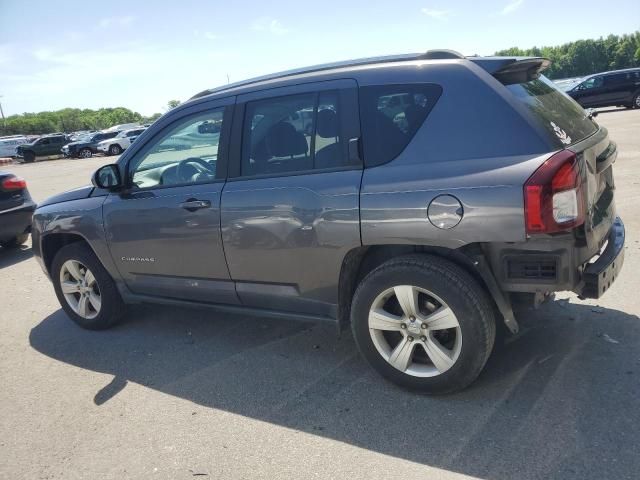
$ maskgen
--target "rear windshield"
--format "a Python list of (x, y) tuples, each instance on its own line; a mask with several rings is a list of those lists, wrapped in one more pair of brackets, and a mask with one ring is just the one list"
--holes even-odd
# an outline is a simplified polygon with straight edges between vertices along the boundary
[(557, 89), (555, 85), (543, 76), (525, 83), (506, 85), (513, 95), (531, 112), (541, 126), (550, 133), (552, 137), (560, 148), (577, 142), (589, 136), (597, 131), (597, 124), (589, 119), (584, 109), (568, 96)]

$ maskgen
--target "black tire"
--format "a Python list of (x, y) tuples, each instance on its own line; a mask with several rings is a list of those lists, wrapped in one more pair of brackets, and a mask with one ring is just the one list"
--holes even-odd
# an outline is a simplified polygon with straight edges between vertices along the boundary
[(121, 154), (122, 150), (122, 149), (119, 144), (114, 144), (109, 147), (108, 153), (113, 156)]
[[(63, 309), (72, 320), (83, 328), (93, 330), (102, 330), (112, 327), (121, 319), (125, 312), (125, 306), (113, 280), (91, 249), (85, 244), (77, 242), (62, 247), (54, 257), (51, 269), (51, 277), (57, 297)], [(70, 306), (62, 292), (60, 280), (60, 274), (62, 267), (67, 260), (75, 260), (85, 265), (93, 273), (99, 288), (101, 300), (101, 306), (97, 316), (90, 319), (85, 318), (77, 314)]]
[(29, 234), (27, 233), (23, 233), (11, 239), (6, 241), (0, 242), (0, 246), (5, 247), (3, 248), (10, 249), (17, 248), (24, 244), (28, 240)]
[(78, 153), (78, 157), (81, 158), (91, 158), (93, 154), (90, 148), (82, 148)]
[(631, 105), (629, 108), (634, 109), (640, 108), (640, 92), (633, 97)]
[(23, 152), (23, 157), (25, 162), (28, 163), (33, 163), (35, 160), (35, 153), (32, 151), (31, 151), (28, 150)]
[[(351, 318), (353, 335), (360, 352), (371, 366), (381, 375), (401, 387), (427, 394), (443, 394), (458, 391), (470, 385), (480, 374), (492, 350), (496, 331), (495, 316), (491, 301), (486, 292), (470, 274), (458, 266), (442, 258), (429, 255), (409, 255), (390, 260), (378, 267), (366, 276), (357, 289), (352, 302)], [(397, 369), (385, 360), (376, 348), (369, 331), (369, 311), (375, 299), (384, 291), (397, 285), (409, 285), (428, 290), (447, 303), (457, 318), (462, 336), (460, 352), (454, 364), (447, 370), (442, 373), (429, 377), (414, 376)]]

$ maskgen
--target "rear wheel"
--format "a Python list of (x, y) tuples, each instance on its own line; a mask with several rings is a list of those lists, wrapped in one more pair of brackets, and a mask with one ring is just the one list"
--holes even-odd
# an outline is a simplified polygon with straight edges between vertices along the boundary
[(484, 366), (492, 349), (495, 337), (495, 320), (493, 310), (486, 293), (473, 277), (456, 265), (438, 257), (423, 255), (412, 255), (391, 260), (372, 271), (362, 282), (355, 293), (352, 306), (352, 329), (359, 350), (374, 369), (384, 377), (403, 387), (429, 394), (448, 393), (463, 389), (475, 380)]
[(109, 154), (112, 155), (119, 155), (122, 151), (122, 149), (118, 144), (114, 144), (109, 147)]
[(11, 239), (6, 241), (0, 242), (0, 246), (1, 246), (8, 249), (11, 248), (16, 248), (20, 246), (26, 242), (29, 236), (28, 232), (22, 234), (17, 236)]
[(92, 157), (92, 153), (91, 149), (87, 148), (84, 148), (80, 150), (79, 155), (80, 158), (90, 158)]
[(124, 305), (116, 286), (113, 280), (90, 248), (82, 243), (74, 243), (61, 248), (52, 262), (51, 276), (56, 294), (61, 305), (69, 317), (81, 327), (94, 330), (106, 329), (117, 323), (124, 313)]

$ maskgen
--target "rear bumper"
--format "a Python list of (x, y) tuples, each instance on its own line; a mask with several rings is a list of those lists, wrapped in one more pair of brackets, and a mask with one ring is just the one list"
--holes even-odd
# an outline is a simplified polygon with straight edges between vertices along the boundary
[(486, 244), (485, 252), (501, 290), (505, 292), (542, 294), (550, 292), (572, 291), (584, 298), (599, 298), (613, 283), (624, 262), (624, 253), (625, 231), (623, 221), (618, 217), (614, 218), (597, 230), (593, 230), (587, 238), (581, 237), (572, 232), (560, 235), (546, 236), (530, 239), (526, 242), (514, 244)]
[(33, 202), (31, 202), (9, 210), (7, 210), (0, 212), (0, 241), (7, 241), (23, 233), (30, 231), (32, 220), (32, 216), (36, 206)]
[(595, 260), (586, 266), (583, 271), (583, 286), (578, 292), (583, 298), (598, 298), (604, 294), (614, 282), (623, 265), (624, 261), (625, 228), (621, 219), (617, 217), (610, 231), (606, 248)]

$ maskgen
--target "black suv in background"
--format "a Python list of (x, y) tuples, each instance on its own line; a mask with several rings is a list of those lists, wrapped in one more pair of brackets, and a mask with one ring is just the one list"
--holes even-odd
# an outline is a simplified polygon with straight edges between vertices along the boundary
[(33, 162), (39, 156), (60, 155), (62, 146), (68, 143), (68, 137), (64, 134), (51, 134), (49, 135), (43, 136), (28, 144), (19, 145), (16, 149), (17, 156), (23, 158), (25, 162)]
[(585, 77), (581, 82), (569, 89), (566, 93), (579, 103), (582, 107), (594, 107), (623, 106), (631, 108), (640, 108), (640, 68), (629, 69), (605, 72)]
[(90, 158), (94, 154), (98, 153), (97, 144), (102, 141), (113, 138), (120, 132), (118, 131), (110, 131), (108, 132), (99, 132), (87, 135), (74, 142), (68, 144), (62, 147), (62, 153), (66, 156), (80, 158)]

